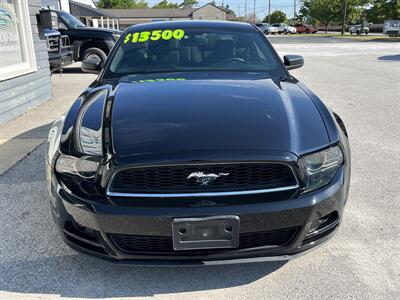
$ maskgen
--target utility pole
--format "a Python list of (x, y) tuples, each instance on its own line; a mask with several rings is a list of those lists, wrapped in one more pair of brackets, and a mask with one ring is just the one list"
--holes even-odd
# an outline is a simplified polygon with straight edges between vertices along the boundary
[(271, 0), (269, 0), (268, 9), (268, 23), (271, 24)]
[(256, 0), (254, 0), (253, 15), (254, 13), (253, 20), (254, 25), (256, 22)]
[(342, 22), (341, 35), (344, 35), (345, 31), (346, 18), (347, 10), (347, 0), (345, 0), (344, 3), (343, 18)]
[(244, 7), (245, 11), (244, 20), (246, 23), (247, 19), (247, 0), (245, 0), (245, 9)]
[(293, 22), (295, 22), (296, 16), (296, 1), (298, 0), (294, 0), (294, 9)]

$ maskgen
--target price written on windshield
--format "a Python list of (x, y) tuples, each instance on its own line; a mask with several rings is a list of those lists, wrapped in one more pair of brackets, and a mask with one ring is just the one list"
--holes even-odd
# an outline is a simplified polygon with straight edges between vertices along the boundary
[(124, 40), (124, 44), (133, 43), (143, 43), (149, 40), (153, 41), (164, 40), (169, 40), (173, 39), (180, 40), (184, 37), (185, 33), (183, 29), (179, 29), (171, 30), (167, 29), (169, 30), (163, 30), (145, 31), (132, 33), (128, 33), (125, 37)]

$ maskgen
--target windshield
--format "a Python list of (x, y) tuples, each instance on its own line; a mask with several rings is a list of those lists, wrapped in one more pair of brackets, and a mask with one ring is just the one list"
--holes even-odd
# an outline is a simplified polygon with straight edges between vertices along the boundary
[(68, 28), (73, 28), (86, 27), (86, 25), (84, 24), (79, 20), (70, 14), (63, 11), (60, 11), (59, 14), (60, 19), (66, 24)]
[(104, 79), (118, 78), (128, 75), (142, 73), (173, 72), (202, 71), (222, 71), (267, 72), (271, 75), (284, 76), (283, 69), (277, 60), (272, 48), (258, 31), (230, 31), (211, 29), (190, 28), (188, 29), (156, 30), (150, 31), (128, 32), (122, 37), (117, 49), (103, 75)]

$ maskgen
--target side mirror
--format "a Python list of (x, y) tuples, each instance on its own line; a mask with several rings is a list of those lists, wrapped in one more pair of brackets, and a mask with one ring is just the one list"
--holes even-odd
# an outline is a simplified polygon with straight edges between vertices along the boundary
[(91, 73), (96, 74), (100, 73), (101, 67), (101, 62), (99, 61), (87, 60), (83, 60), (81, 64), (81, 70), (86, 73)]
[(304, 60), (302, 56), (296, 55), (285, 55), (284, 58), (284, 64), (288, 70), (291, 70), (299, 68), (303, 66), (304, 64)]

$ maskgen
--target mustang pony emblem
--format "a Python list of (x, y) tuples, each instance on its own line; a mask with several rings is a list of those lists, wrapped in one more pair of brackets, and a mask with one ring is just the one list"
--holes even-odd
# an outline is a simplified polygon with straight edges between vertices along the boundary
[(209, 183), (216, 180), (218, 178), (222, 176), (227, 176), (231, 173), (224, 173), (214, 174), (212, 173), (208, 174), (204, 174), (204, 172), (192, 172), (187, 178), (187, 179), (196, 178), (196, 182), (202, 185), (208, 185), (208, 183)]

